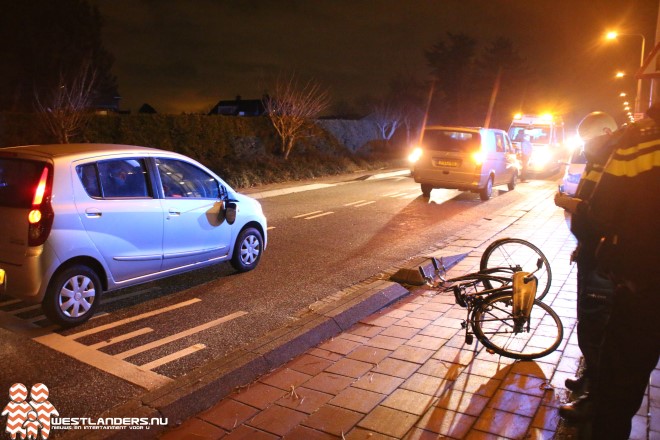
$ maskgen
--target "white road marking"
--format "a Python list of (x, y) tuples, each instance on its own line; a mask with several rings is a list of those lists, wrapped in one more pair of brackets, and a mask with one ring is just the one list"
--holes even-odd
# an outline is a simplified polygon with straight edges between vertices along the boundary
[(401, 196), (409, 194), (406, 192), (396, 192), (398, 193), (394, 193), (390, 195), (387, 195), (392, 198), (400, 197)]
[(183, 307), (202, 301), (200, 300), (202, 299), (194, 298), (190, 300), (152, 311), (107, 324), (74, 334), (66, 336), (66, 338), (73, 339), (77, 339), (88, 335), (93, 334), (125, 324), (133, 322), (153, 316), (171, 311)]
[(332, 214), (335, 212), (322, 212), (324, 213), (314, 215), (309, 217), (306, 217), (305, 220), (315, 219), (316, 218)]
[(375, 201), (369, 201), (356, 205), (354, 206), (356, 207), (360, 207), (375, 203), (377, 202)]
[(33, 338), (33, 340), (52, 349), (65, 354), (84, 363), (94, 367), (146, 389), (152, 391), (174, 381), (167, 377), (127, 362), (117, 359), (112, 356), (86, 346), (69, 338), (56, 333), (49, 333), (49, 334)]
[(147, 333), (153, 332), (153, 328), (146, 327), (126, 334), (111, 338), (89, 346), (91, 348), (98, 349), (106, 347)]
[(364, 202), (366, 200), (358, 200), (360, 201), (356, 201), (348, 203), (342, 206), (350, 206)]
[(176, 352), (164, 357), (140, 366), (143, 368), (148, 370), (152, 370), (160, 366), (178, 359), (206, 348), (205, 344), (196, 344), (192, 346), (182, 350)]
[(317, 214), (322, 212), (324, 211), (313, 211), (311, 212), (295, 216), (292, 218), (300, 218), (315, 214)]
[(269, 226), (271, 227), (267, 227), (267, 230), (271, 230), (276, 228), (273, 226)]
[(382, 196), (384, 197), (388, 197), (401, 193), (398, 191), (397, 192), (389, 193)]
[(167, 337), (123, 352), (113, 356), (118, 359), (125, 359), (132, 356), (166, 344), (216, 326), (223, 323), (247, 314), (248, 312), (240, 311), (192, 328)]

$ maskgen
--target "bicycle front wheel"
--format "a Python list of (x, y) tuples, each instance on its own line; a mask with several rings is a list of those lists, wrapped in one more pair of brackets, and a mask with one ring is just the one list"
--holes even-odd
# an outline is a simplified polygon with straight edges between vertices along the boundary
[(511, 292), (486, 296), (481, 303), (476, 306), (472, 314), (471, 323), (474, 333), (484, 346), (503, 356), (515, 359), (529, 360), (542, 357), (554, 351), (561, 343), (563, 336), (563, 325), (558, 315), (546, 304), (536, 299), (528, 319), (520, 318), (514, 319), (513, 310), (513, 296)]
[[(482, 255), (480, 262), (480, 271), (486, 273), (494, 275), (505, 275), (511, 278), (514, 273), (520, 271), (533, 272), (537, 267), (537, 263), (540, 258), (542, 267), (535, 274), (538, 280), (537, 288), (536, 299), (540, 300), (544, 298), (550, 289), (552, 274), (549, 261), (539, 248), (526, 240), (514, 238), (503, 238), (495, 241), (488, 246)], [(489, 289), (501, 287), (503, 284), (488, 280), (484, 280), (485, 287)]]

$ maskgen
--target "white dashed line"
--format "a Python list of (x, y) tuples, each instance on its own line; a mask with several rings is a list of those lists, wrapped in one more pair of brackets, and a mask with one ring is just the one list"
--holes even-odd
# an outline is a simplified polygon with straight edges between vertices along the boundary
[(366, 201), (366, 202), (355, 205), (355, 207), (360, 207), (375, 203), (377, 202), (375, 201)]
[(342, 206), (350, 206), (355, 205), (366, 201), (364, 200), (358, 200), (360, 201), (356, 201), (348, 203)]
[(318, 214), (308, 217), (305, 218), (305, 220), (315, 219), (316, 218), (332, 214), (335, 212), (324, 212), (319, 214)]
[(307, 213), (298, 215), (293, 217), (294, 218), (300, 218), (305, 217), (316, 214), (323, 212), (324, 211), (314, 211)]

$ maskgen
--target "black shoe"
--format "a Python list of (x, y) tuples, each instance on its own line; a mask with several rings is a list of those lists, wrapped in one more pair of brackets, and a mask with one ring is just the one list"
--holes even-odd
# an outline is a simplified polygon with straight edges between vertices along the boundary
[(586, 394), (571, 402), (563, 405), (559, 406), (559, 413), (561, 417), (568, 421), (575, 422), (583, 422), (591, 419), (593, 412), (593, 406), (588, 394)]
[(587, 387), (588, 383), (588, 379), (583, 375), (576, 379), (567, 378), (565, 381), (565, 385), (567, 389), (573, 392), (580, 392), (584, 391)]

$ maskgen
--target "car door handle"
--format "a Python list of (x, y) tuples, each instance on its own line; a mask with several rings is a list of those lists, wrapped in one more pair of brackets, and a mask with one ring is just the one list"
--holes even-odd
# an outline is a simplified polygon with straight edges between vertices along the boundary
[(85, 211), (85, 213), (86, 217), (91, 218), (99, 218), (102, 216), (102, 212), (99, 210), (95, 208), (87, 208)]
[(169, 211), (168, 211), (171, 216), (179, 216), (181, 215), (181, 211), (174, 209), (170, 208)]

